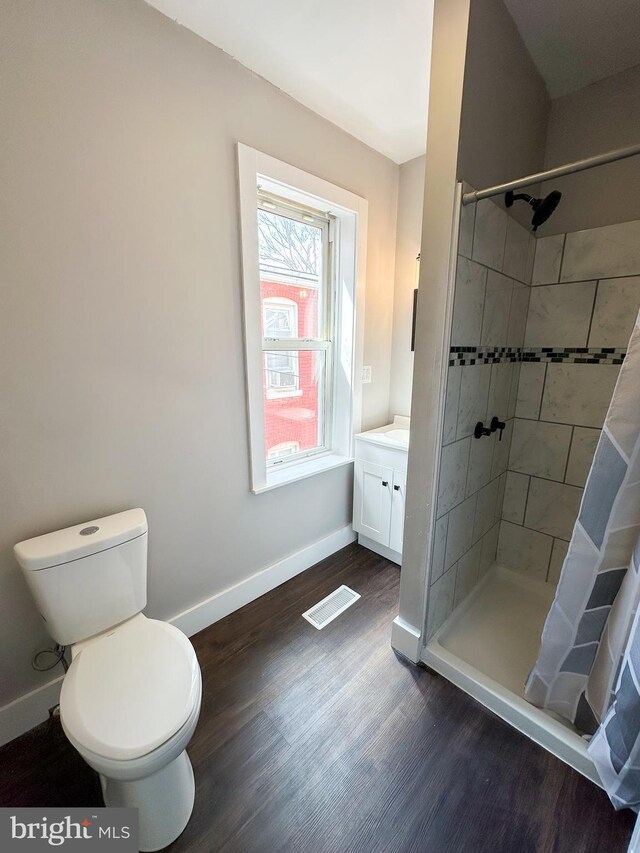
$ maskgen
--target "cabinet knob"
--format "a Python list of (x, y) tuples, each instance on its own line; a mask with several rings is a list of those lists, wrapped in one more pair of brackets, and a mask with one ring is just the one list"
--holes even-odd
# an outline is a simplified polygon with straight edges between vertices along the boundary
[(388, 485), (388, 481), (383, 480), (381, 484), (382, 484), (383, 487), (387, 487)]
[(398, 485), (394, 485), (394, 490), (399, 491), (400, 491), (400, 486)]

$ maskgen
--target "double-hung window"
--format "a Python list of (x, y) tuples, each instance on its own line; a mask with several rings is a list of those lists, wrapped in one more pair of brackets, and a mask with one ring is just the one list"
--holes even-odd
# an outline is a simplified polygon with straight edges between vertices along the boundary
[[(265, 450), (267, 467), (294, 464), (298, 461), (326, 451), (331, 442), (332, 356), (332, 308), (334, 295), (330, 237), (331, 219), (326, 213), (297, 205), (257, 189), (257, 206), (264, 389)], [(295, 444), (298, 448), (294, 454), (287, 449)], [(276, 451), (279, 447), (285, 448), (281, 454)]]
[(362, 355), (362, 314), (366, 228), (366, 202), (359, 197), (240, 144), (239, 160), (247, 383), (251, 453), (252, 488), (256, 493), (350, 461), (352, 436), (359, 426), (361, 393), (360, 378)]

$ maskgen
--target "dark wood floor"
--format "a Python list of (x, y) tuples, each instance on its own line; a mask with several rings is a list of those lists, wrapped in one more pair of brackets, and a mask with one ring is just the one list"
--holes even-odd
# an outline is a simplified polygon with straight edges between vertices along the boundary
[[(204, 693), (200, 722), (189, 749), (196, 775), (196, 803), (191, 823), (169, 851), (188, 851), (332, 853), (395, 851), (403, 853), (624, 853), (635, 817), (629, 812), (615, 813), (604, 793), (480, 706), (441, 677), (397, 658), (389, 644), (390, 624), (397, 611), (399, 568), (355, 544), (192, 638), (203, 671)], [(68, 745), (57, 723), (46, 723), (0, 750), (0, 806), (99, 805), (102, 799), (96, 777)], [(343, 582), (360, 592), (363, 598), (323, 631), (316, 630), (299, 615)]]

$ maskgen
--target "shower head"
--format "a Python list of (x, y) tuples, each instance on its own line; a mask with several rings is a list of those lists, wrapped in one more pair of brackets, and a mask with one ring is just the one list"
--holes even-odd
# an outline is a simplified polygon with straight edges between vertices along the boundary
[(515, 194), (511, 191), (505, 193), (505, 207), (511, 207), (516, 200), (525, 200), (532, 208), (534, 212), (532, 219), (532, 230), (534, 231), (550, 217), (557, 207), (562, 195), (560, 191), (552, 191), (546, 197), (537, 199), (525, 193)]

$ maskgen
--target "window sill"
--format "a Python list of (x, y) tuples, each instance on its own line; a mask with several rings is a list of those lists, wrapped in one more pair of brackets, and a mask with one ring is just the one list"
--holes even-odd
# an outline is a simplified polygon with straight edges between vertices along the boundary
[(333, 453), (329, 453), (322, 456), (284, 468), (268, 471), (266, 479), (266, 484), (251, 488), (253, 494), (259, 494), (315, 475), (353, 462), (353, 458)]

